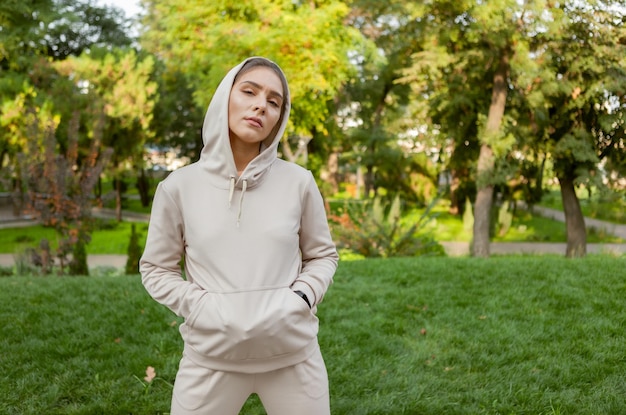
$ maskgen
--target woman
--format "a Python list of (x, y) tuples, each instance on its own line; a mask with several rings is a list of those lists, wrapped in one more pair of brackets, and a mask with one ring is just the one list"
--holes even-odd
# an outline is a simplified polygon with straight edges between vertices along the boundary
[[(290, 108), (290, 95), (284, 74), (276, 64), (264, 58), (255, 57), (246, 60), (232, 69), (220, 83), (207, 110), (202, 132), (204, 145), (199, 161), (174, 172), (158, 186), (154, 199), (146, 246), (140, 264), (143, 284), (153, 298), (186, 319), (180, 328), (184, 349), (173, 391), (171, 414), (237, 414), (249, 396), (256, 392), (269, 415), (322, 415), (330, 413), (327, 373), (317, 340), (318, 322), (315, 312), (331, 282), (337, 266), (338, 256), (329, 231), (322, 198), (311, 173), (297, 165), (277, 158), (277, 147), (287, 124)], [(185, 279), (179, 265), (184, 258)]]

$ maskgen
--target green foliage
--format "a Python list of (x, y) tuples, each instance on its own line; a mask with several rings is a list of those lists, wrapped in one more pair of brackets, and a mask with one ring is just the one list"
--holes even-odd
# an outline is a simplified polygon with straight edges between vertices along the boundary
[[(91, 94), (91, 101), (100, 105), (108, 118), (107, 129), (106, 145), (113, 147), (125, 155), (132, 154), (142, 147), (152, 116), (157, 85), (151, 78), (154, 65), (154, 57), (139, 54), (132, 50), (107, 50), (97, 49), (90, 54), (77, 57), (71, 57), (54, 65), (61, 74), (73, 79), (76, 85), (81, 85), (82, 92)], [(123, 144), (119, 138), (113, 138), (108, 136), (121, 134), (118, 130), (124, 130), (135, 133), (134, 139)], [(100, 109), (97, 105), (95, 109)]]
[(83, 240), (83, 238), (78, 238), (76, 242), (72, 245), (72, 258), (69, 264), (68, 271), (69, 275), (84, 276), (89, 276), (89, 270), (87, 260), (86, 244)]
[(339, 248), (344, 248), (366, 257), (386, 257), (432, 255), (444, 255), (443, 247), (434, 240), (427, 227), (428, 222), (433, 218), (429, 212), (435, 201), (415, 222), (403, 221), (401, 201), (397, 195), (390, 204), (384, 203), (380, 197), (376, 197), (370, 202), (347, 202), (339, 213), (330, 215), (331, 230)]
[(603, 2), (590, 1), (572, 5), (560, 11), (560, 30), (547, 33), (544, 46), (537, 58), (541, 64), (527, 74), (537, 79), (526, 86), (530, 114), (535, 123), (536, 141), (548, 144), (554, 163), (556, 174), (569, 180), (582, 179), (590, 170), (598, 174), (597, 166), (601, 159), (619, 162), (615, 165), (618, 170), (623, 151), (618, 144), (624, 137), (623, 122), (625, 111), (623, 91), (626, 87), (626, 71), (623, 58), (626, 54), (626, 44), (618, 39), (624, 39), (624, 10), (620, 2), (611, 1)]
[(53, 18), (55, 4), (53, 0), (36, 0), (27, 2), (16, 0), (2, 1), (0, 8), (0, 25), (2, 29), (0, 37), (0, 67), (15, 69), (25, 64), (28, 59), (27, 57), (42, 53), (44, 46), (45, 27)]
[(505, 235), (511, 227), (513, 220), (513, 213), (509, 211), (509, 203), (502, 203), (498, 211), (498, 221), (497, 219), (498, 234), (501, 236)]
[(311, 136), (313, 131), (325, 132), (325, 122), (329, 115), (329, 106), (343, 82), (347, 80), (353, 69), (347, 58), (349, 52), (360, 40), (357, 30), (342, 24), (349, 10), (344, 1), (330, 0), (318, 2), (279, 2), (270, 0), (230, 2), (221, 1), (196, 3), (173, 0), (150, 0), (146, 2), (149, 12), (146, 20), (148, 31), (144, 34), (142, 43), (147, 50), (165, 58), (166, 64), (180, 68), (195, 93), (196, 104), (202, 109), (206, 108), (215, 89), (228, 69), (249, 56), (265, 56), (277, 62), (284, 70), (289, 81), (293, 104), (287, 135)]
[(55, 59), (64, 59), (70, 56), (78, 56), (85, 52), (89, 53), (93, 47), (128, 47), (132, 44), (131, 22), (125, 18), (123, 10), (115, 7), (99, 7), (96, 2), (86, 0), (55, 0), (56, 13), (52, 22), (47, 26), (45, 39), (47, 48), (47, 54)]
[(127, 275), (131, 275), (139, 273), (139, 261), (143, 251), (139, 244), (139, 237), (136, 231), (135, 224), (131, 224), (131, 230), (130, 239), (128, 244), (127, 255), (127, 261), (125, 267), (125, 272)]
[(198, 160), (202, 141), (198, 134), (198, 130), (202, 124), (206, 108), (198, 105), (193, 98), (194, 90), (188, 82), (184, 71), (178, 65), (169, 67), (161, 60), (156, 60), (154, 77), (158, 82), (158, 97), (155, 104), (151, 125), (154, 135), (149, 144), (153, 146), (160, 146), (164, 148), (174, 148), (180, 154), (188, 157), (192, 160)]
[(474, 222), (473, 209), (471, 201), (467, 197), (465, 200), (465, 207), (463, 211), (463, 217), (462, 215), (463, 223), (463, 227), (467, 232), (471, 232), (473, 228)]

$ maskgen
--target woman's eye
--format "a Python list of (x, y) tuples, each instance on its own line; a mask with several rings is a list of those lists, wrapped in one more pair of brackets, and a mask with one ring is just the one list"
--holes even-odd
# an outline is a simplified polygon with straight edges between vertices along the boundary
[(275, 101), (269, 101), (271, 105), (278, 108), (279, 106), (279, 104)]

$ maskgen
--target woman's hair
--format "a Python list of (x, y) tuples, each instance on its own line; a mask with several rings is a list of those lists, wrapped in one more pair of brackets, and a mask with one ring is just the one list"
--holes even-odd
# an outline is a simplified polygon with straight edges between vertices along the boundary
[(288, 85), (287, 81), (280, 67), (276, 63), (264, 58), (256, 57), (248, 60), (242, 67), (235, 77), (233, 82), (233, 86), (239, 78), (239, 77), (253, 69), (259, 67), (266, 67), (272, 69), (277, 75), (281, 82), (283, 90), (283, 97), (279, 119), (270, 136), (275, 136), (283, 121), (286, 106), (287, 106), (290, 99)]

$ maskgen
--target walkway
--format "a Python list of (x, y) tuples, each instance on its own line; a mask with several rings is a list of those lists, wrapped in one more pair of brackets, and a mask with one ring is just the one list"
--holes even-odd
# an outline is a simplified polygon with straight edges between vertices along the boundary
[[(618, 224), (586, 217), (585, 220), (586, 227), (606, 232), (608, 234), (613, 235), (626, 240), (626, 225)], [(561, 222), (565, 222), (565, 216), (563, 211), (537, 206), (533, 206), (532, 211), (538, 215), (548, 218), (556, 220)]]
[[(565, 255), (566, 245), (565, 243), (515, 242), (507, 243), (492, 243), (490, 250), (492, 255), (505, 255), (517, 254), (521, 255), (544, 254)], [(27, 226), (31, 226), (36, 223), (32, 218), (24, 217), (15, 217), (8, 206), (0, 206), (0, 229)], [(90, 268), (105, 266), (120, 268), (126, 267), (126, 255), (88, 255), (88, 264)], [(588, 228), (594, 228), (619, 237), (626, 240), (626, 225), (616, 224), (589, 218), (584, 218)], [(606, 243), (608, 244), (587, 244), (587, 252), (591, 254), (603, 254), (626, 255), (626, 244)], [(441, 242), (448, 256), (469, 256), (469, 242)], [(537, 206), (533, 208), (535, 213), (556, 220), (564, 222), (564, 215), (561, 211)], [(146, 222), (150, 219), (148, 215), (124, 211), (122, 215), (125, 221)], [(116, 217), (113, 209), (94, 209), (94, 216), (105, 218)], [(0, 254), (0, 266), (13, 266), (14, 260), (14, 254)]]

